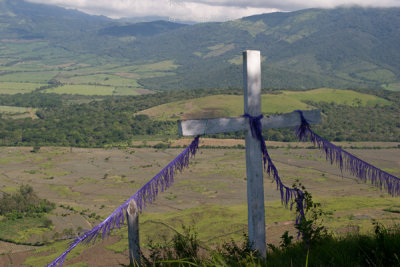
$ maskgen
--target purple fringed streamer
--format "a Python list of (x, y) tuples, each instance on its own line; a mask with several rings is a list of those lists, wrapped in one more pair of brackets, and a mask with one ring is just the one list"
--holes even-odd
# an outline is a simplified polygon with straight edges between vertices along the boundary
[[(262, 134), (262, 127), (261, 120), (263, 117), (263, 115), (256, 116), (252, 116), (248, 114), (244, 114), (243, 117), (249, 118), (251, 132), (253, 137), (258, 139), (261, 144), (261, 148), (263, 156), (264, 170), (266, 170), (269, 175), (273, 177), (276, 182), (277, 187), (280, 191), (282, 204), (286, 207), (288, 207), (289, 202), (294, 200), (296, 204), (297, 215), (296, 220), (296, 224), (299, 224), (304, 217), (305, 219), (304, 207), (305, 209), (304, 195), (302, 191), (296, 188), (290, 188), (284, 185), (279, 175), (276, 167), (273, 163), (271, 158), (267, 150), (264, 138)], [(290, 209), (292, 209), (293, 202), (290, 206)]]
[(148, 182), (123, 204), (120, 206), (102, 222), (90, 230), (85, 232), (74, 239), (71, 243), (68, 249), (47, 266), (52, 267), (62, 266), (63, 263), (68, 253), (77, 246), (81, 242), (85, 243), (94, 242), (99, 234), (100, 232), (103, 238), (109, 235), (113, 229), (121, 227), (124, 223), (125, 216), (124, 215), (131, 199), (134, 199), (140, 212), (145, 208), (145, 203), (152, 203), (159, 191), (159, 187), (163, 191), (173, 184), (173, 177), (176, 171), (180, 172), (186, 167), (188, 167), (190, 159), (195, 155), (198, 149), (199, 141), (199, 137), (197, 135), (188, 147)]
[(348, 171), (353, 175), (359, 178), (364, 182), (370, 181), (371, 184), (381, 189), (386, 189), (388, 193), (394, 196), (400, 196), (400, 178), (399, 178), (384, 171), (362, 160), (348, 152), (336, 146), (312, 131), (309, 124), (300, 110), (296, 111), (300, 113), (302, 124), (296, 129), (296, 134), (300, 141), (310, 141), (321, 150), (325, 152), (326, 156), (326, 160), (332, 164), (336, 163), (342, 172), (344, 169)]

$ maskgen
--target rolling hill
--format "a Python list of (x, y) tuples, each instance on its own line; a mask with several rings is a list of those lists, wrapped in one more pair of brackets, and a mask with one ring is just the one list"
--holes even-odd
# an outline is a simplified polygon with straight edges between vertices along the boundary
[[(145, 49), (140, 52), (145, 55), (152, 54), (161, 57), (170, 56), (176, 58), (178, 64), (182, 65), (175, 79), (165, 77), (142, 81), (149, 86), (156, 86), (160, 89), (167, 88), (224, 87), (239, 87), (241, 83), (241, 70), (240, 59), (241, 51), (247, 49), (259, 49), (264, 57), (263, 68), (263, 87), (276, 88), (313, 88), (322, 86), (343, 88), (354, 87), (373, 87), (399, 89), (399, 53), (398, 44), (400, 40), (400, 9), (379, 9), (342, 8), (326, 10), (312, 9), (286, 13), (263, 14), (225, 23), (210, 23), (191, 26), (169, 34), (142, 41)], [(131, 47), (130, 53), (135, 54), (135, 47)]]
[[(301, 92), (285, 91), (262, 95), (262, 114), (288, 113), (300, 109), (315, 109), (316, 107), (309, 103), (330, 102), (339, 105), (344, 105), (354, 107), (373, 107), (376, 105), (389, 105), (392, 103), (380, 97), (347, 90), (339, 90), (327, 88), (322, 88)], [(139, 114), (147, 115), (156, 120), (170, 120), (187, 119), (210, 118), (240, 116), (243, 114), (243, 96), (239, 95), (212, 95), (193, 99), (176, 101), (143, 110)]]
[[(221, 23), (203, 23), (192, 25), (186, 25), (158, 21), (133, 24), (100, 16), (93, 16), (74, 10), (68, 10), (59, 7), (29, 3), (19, 0), (0, 0), (0, 74), (18, 73), (23, 82), (31, 82), (24, 75), (33, 70), (40, 72), (49, 71), (49, 66), (53, 66), (52, 73), (48, 73), (40, 82), (45, 84), (51, 81), (66, 82), (64, 78), (72, 71), (77, 71), (72, 75), (77, 75), (89, 67), (100, 67), (103, 72), (112, 73), (113, 68), (132, 66), (129, 71), (135, 78), (131, 80), (135, 88), (157, 90), (241, 87), (241, 52), (246, 49), (260, 49), (263, 57), (263, 88), (381, 88), (400, 91), (400, 57), (398, 44), (400, 43), (400, 8), (385, 9), (365, 8), (309, 9), (293, 12), (263, 14)], [(135, 75), (139, 65), (170, 61), (177, 67), (155, 75)], [(90, 74), (99, 73), (98, 68)]]

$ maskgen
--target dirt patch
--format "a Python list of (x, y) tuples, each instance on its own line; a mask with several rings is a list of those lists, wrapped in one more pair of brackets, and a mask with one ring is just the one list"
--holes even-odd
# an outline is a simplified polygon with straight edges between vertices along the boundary
[[(36, 247), (32, 246), (21, 245), (17, 245), (12, 243), (0, 241), (0, 254), (13, 253), (15, 253), (29, 251), (36, 249)], [(0, 266), (2, 266), (1, 263)]]
[(32, 252), (28, 251), (23, 251), (25, 252), (19, 252), (10, 254), (0, 255), (0, 266), (5, 266), (3, 267), (10, 266), (17, 266), (21, 267), (28, 266), (23, 264), (26, 258), (30, 256)]
[(115, 253), (105, 248), (108, 245), (118, 242), (120, 238), (115, 236), (113, 236), (88, 248), (79, 256), (71, 260), (66, 261), (66, 265), (81, 262), (87, 263), (89, 267), (90, 266), (103, 267), (129, 265), (129, 255), (127, 251), (120, 253)]

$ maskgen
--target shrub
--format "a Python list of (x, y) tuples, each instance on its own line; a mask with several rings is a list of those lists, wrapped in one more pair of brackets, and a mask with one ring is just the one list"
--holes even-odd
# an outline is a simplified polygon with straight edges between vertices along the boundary
[(55, 208), (55, 204), (50, 202), (45, 199), (40, 199), (33, 190), (33, 188), (29, 185), (21, 185), (18, 191), (12, 195), (8, 194), (4, 194), (0, 202), (0, 214), (12, 220), (22, 218), (25, 216), (29, 216), (33, 217), (40, 216), (40, 214), (49, 212)]

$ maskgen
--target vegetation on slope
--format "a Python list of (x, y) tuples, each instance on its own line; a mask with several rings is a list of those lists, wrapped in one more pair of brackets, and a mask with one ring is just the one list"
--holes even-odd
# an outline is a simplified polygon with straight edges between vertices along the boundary
[(17, 219), (25, 217), (31, 217), (40, 216), (40, 214), (47, 213), (55, 208), (55, 204), (51, 203), (47, 200), (40, 199), (35, 193), (30, 185), (21, 185), (18, 191), (11, 195), (4, 193), (0, 201), (0, 215), (4, 216), (10, 220)]
[(150, 258), (144, 258), (144, 263), (154, 266), (184, 266), (186, 265), (201, 266), (295, 266), (396, 266), (400, 263), (399, 259), (400, 239), (400, 231), (398, 227), (391, 228), (387, 229), (383, 226), (377, 223), (375, 225), (375, 232), (369, 235), (353, 234), (343, 237), (335, 237), (329, 234), (322, 235), (311, 244), (304, 241), (298, 242), (292, 242), (293, 236), (288, 236), (287, 232), (283, 235), (280, 247), (270, 246), (270, 249), (265, 260), (257, 256), (257, 252), (251, 249), (247, 236), (243, 243), (231, 242), (223, 243), (221, 246), (214, 250), (209, 249), (206, 257), (199, 252), (204, 251), (196, 238), (196, 233), (186, 231), (184, 235), (176, 234), (171, 241), (159, 244), (150, 244)]
[[(262, 113), (268, 115), (278, 113), (287, 113), (299, 109), (312, 109), (316, 107), (311, 104), (306, 104), (313, 102), (318, 103), (322, 102), (331, 103), (353, 107), (373, 107), (383, 105), (391, 105), (391, 102), (379, 97), (349, 90), (340, 90), (324, 88), (298, 92), (294, 91), (275, 91), (272, 93), (262, 95)], [(138, 114), (145, 114), (156, 120), (167, 120), (188, 119), (222, 117), (239, 116), (243, 115), (243, 96), (235, 95), (213, 95), (209, 96), (188, 100), (183, 100), (156, 106), (142, 111)]]
[[(224, 113), (225, 106), (222, 106), (223, 116), (241, 115), (241, 111), (234, 105), (235, 101), (240, 102), (240, 90), (219, 89), (221, 90), (194, 90), (165, 92), (157, 94), (132, 97), (109, 97), (102, 100), (77, 104), (73, 104), (73, 97), (68, 97), (64, 101), (54, 95), (40, 94), (30, 94), (31, 97), (7, 96), (0, 97), (0, 103), (4, 105), (11, 103), (22, 106), (34, 106), (41, 107), (36, 112), (37, 119), (28, 118), (22, 119), (14, 119), (4, 116), (0, 121), (0, 144), (5, 145), (51, 145), (100, 147), (113, 144), (128, 144), (138, 136), (150, 136), (177, 137), (177, 125), (175, 120), (180, 117), (180, 113), (174, 113), (176, 109), (171, 109), (176, 116), (171, 120), (157, 120), (138, 112), (164, 104), (176, 101), (182, 101), (183, 106), (191, 102), (187, 99), (195, 99), (191, 103), (201, 102), (201, 98), (218, 101), (218, 95), (228, 94), (227, 99), (234, 99), (233, 104), (228, 102), (227, 107), (231, 106), (237, 112), (233, 114)], [(399, 93), (384, 91), (368, 91), (380, 97), (348, 91), (339, 91), (346, 98), (335, 97), (330, 100), (334, 91), (321, 90), (319, 96), (313, 91), (301, 93), (288, 92), (278, 96), (276, 91), (269, 91), (276, 95), (271, 97), (289, 97), (301, 106), (286, 107), (278, 106), (272, 110), (268, 109), (268, 113), (288, 112), (297, 108), (308, 108), (315, 107), (320, 108), (323, 114), (323, 122), (313, 128), (321, 135), (330, 140), (341, 141), (399, 141), (400, 122), (400, 98)], [(292, 141), (296, 140), (292, 129), (272, 129), (264, 133), (268, 140), (285, 141)], [(243, 138), (243, 132), (211, 135), (215, 137)], [(220, 107), (216, 109), (204, 109), (205, 115), (218, 115), (222, 112)], [(194, 110), (193, 114), (199, 111)]]
[[(242, 85), (241, 52), (247, 49), (259, 49), (263, 58), (263, 88), (314, 88), (323, 87), (346, 88), (382, 88), (399, 91), (400, 62), (397, 45), (400, 41), (398, 8), (383, 9), (363, 8), (312, 9), (293, 12), (264, 14), (222, 23), (204, 23), (187, 26), (158, 21), (131, 25), (99, 16), (92, 16), (76, 11), (18, 0), (2, 2), (0, 17), (0, 46), (2, 53), (0, 57), (0, 78), (18, 78), (31, 83), (39, 78), (42, 85), (53, 79), (62, 82), (71, 78), (70, 74), (80, 76), (89, 68), (98, 68), (113, 81), (133, 73), (130, 86), (143, 89), (160, 90), (237, 87)], [(120, 77), (112, 71), (122, 62), (133, 67), (164, 61), (174, 61), (179, 67), (170, 71), (151, 75), (137, 75), (140, 70), (123, 71)], [(92, 71), (91, 78), (95, 79), (96, 72)]]
[(216, 249), (207, 248), (198, 240), (196, 231), (192, 228), (183, 226), (183, 234), (177, 232), (170, 241), (166, 241), (159, 243), (150, 242), (148, 246), (150, 251), (148, 258), (142, 255), (142, 261), (148, 266), (179, 266), (183, 265), (206, 266), (371, 266), (397, 266), (400, 262), (400, 227), (396, 225), (388, 228), (373, 220), (374, 233), (362, 234), (355, 232), (340, 236), (329, 233), (322, 223), (321, 218), (326, 215), (319, 203), (314, 202), (310, 193), (305, 190), (306, 202), (305, 216), (300, 223), (295, 226), (299, 234), (299, 239), (296, 243), (294, 238), (286, 231), (281, 237), (280, 246), (269, 244), (266, 259), (260, 257), (257, 251), (252, 249), (252, 245), (246, 235), (244, 241), (240, 243), (233, 241), (221, 243)]

